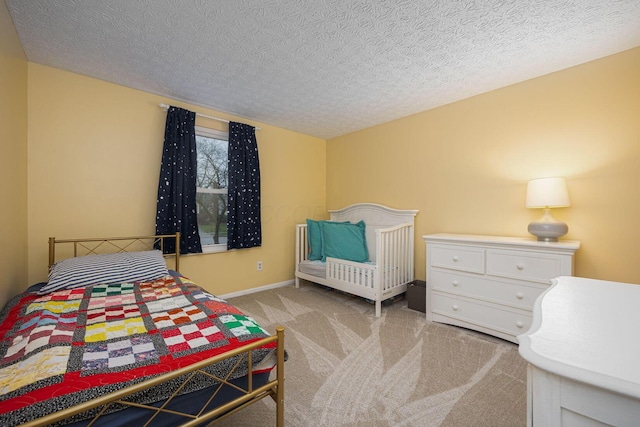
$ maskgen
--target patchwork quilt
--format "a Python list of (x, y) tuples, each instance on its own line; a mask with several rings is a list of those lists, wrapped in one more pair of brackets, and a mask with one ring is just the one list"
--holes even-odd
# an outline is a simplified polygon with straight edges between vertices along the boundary
[[(183, 276), (168, 276), (150, 282), (95, 285), (77, 289), (62, 290), (44, 295), (29, 293), (14, 297), (0, 315), (0, 426), (11, 426), (26, 422), (48, 413), (66, 408), (153, 377), (234, 349), (269, 335), (254, 320), (224, 301), (208, 293)], [(167, 398), (172, 391), (165, 386), (144, 393), (139, 400), (149, 403)], [(232, 359), (215, 365), (209, 370), (222, 377), (236, 362)], [(271, 347), (256, 350), (253, 355), (256, 366), (276, 348), (274, 343)], [(204, 380), (190, 385), (183, 392), (189, 392), (212, 385), (213, 380)], [(229, 379), (247, 374), (245, 368), (234, 372)]]

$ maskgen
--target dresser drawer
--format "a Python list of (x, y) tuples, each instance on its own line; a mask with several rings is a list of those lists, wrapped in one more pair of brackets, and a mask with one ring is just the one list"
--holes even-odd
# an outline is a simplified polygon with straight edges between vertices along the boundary
[(533, 252), (517, 251), (487, 250), (487, 255), (486, 271), (487, 275), (496, 276), (549, 284), (551, 279), (562, 275), (562, 265), (559, 256)]
[(428, 248), (429, 252), (431, 266), (483, 274), (485, 270), (485, 250), (481, 248), (468, 247), (464, 246), (446, 245), (433, 245)]
[(573, 275), (573, 257), (581, 242), (564, 241), (551, 243), (537, 241), (531, 238), (468, 235), (440, 233), (425, 236), (427, 277), (426, 290), (426, 320), (445, 323), (478, 331), (517, 343), (517, 336), (527, 331), (530, 327), (533, 307), (536, 300), (550, 285), (553, 278)]
[(431, 309), (433, 313), (479, 326), (488, 329), (515, 336), (519, 335), (528, 330), (531, 326), (532, 316), (513, 311), (488, 303), (483, 303), (479, 301), (472, 301), (462, 298), (457, 298), (441, 294), (437, 292), (432, 293)]
[(534, 303), (537, 298), (547, 287), (537, 285), (527, 286), (522, 284), (505, 282), (479, 277), (438, 270), (433, 270), (431, 277), (431, 286), (434, 291), (441, 291), (465, 296), (508, 305), (531, 311)]

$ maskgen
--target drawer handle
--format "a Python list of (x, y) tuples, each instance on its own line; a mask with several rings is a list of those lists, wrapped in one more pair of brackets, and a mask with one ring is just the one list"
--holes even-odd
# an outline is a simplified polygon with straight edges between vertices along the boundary
[(525, 266), (524, 264), (520, 263), (518, 263), (516, 267), (517, 267), (518, 270), (524, 270)]
[(452, 283), (454, 287), (457, 287), (459, 284), (460, 283), (456, 280), (455, 279)]
[(452, 259), (454, 262), (458, 262), (459, 261), (459, 257), (456, 255), (452, 257)]
[(455, 304), (452, 306), (453, 311), (457, 311), (459, 310), (459, 306)]
[(516, 295), (517, 298), (521, 300), (522, 299), (524, 298), (524, 294), (520, 292), (519, 291)]
[(516, 325), (518, 328), (523, 328), (524, 324), (522, 321), (518, 321), (517, 320)]

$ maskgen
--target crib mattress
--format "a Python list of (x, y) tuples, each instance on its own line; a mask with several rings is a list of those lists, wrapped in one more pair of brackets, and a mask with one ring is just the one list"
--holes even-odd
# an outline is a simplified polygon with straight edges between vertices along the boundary
[(318, 260), (304, 260), (299, 263), (299, 272), (323, 278), (326, 276), (326, 263)]

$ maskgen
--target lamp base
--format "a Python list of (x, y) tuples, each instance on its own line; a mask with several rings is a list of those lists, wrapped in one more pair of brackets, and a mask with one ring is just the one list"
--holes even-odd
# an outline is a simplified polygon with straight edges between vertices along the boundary
[(557, 242), (559, 237), (564, 236), (568, 231), (568, 227), (566, 223), (556, 220), (551, 215), (549, 208), (545, 208), (542, 217), (537, 221), (531, 222), (528, 226), (528, 232), (533, 235), (536, 236), (538, 241), (549, 242)]

